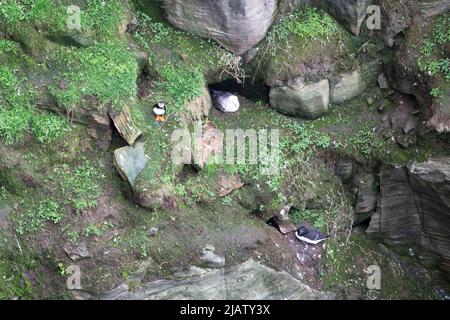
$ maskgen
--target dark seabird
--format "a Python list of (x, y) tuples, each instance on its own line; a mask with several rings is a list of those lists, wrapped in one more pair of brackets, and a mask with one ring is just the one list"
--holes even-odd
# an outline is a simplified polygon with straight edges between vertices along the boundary
[(309, 244), (313, 244), (314, 245), (319, 243), (325, 240), (330, 236), (326, 234), (324, 234), (317, 230), (312, 228), (309, 228), (305, 226), (300, 226), (295, 233), (295, 236), (300, 240)]
[(211, 88), (210, 92), (211, 92), (214, 105), (219, 111), (226, 113), (231, 113), (235, 112), (239, 110), (240, 104), (237, 96), (229, 92), (213, 90)]

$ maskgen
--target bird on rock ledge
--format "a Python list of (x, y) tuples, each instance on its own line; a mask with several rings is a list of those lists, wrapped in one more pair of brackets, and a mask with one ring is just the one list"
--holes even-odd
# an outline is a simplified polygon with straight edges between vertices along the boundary
[(156, 116), (155, 120), (158, 122), (162, 122), (166, 121), (165, 112), (165, 103), (161, 101), (158, 102), (158, 103), (154, 105), (153, 110), (153, 112)]

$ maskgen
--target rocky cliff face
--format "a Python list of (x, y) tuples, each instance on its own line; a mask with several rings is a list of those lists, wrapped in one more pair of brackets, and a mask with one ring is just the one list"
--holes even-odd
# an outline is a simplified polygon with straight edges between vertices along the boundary
[(175, 299), (212, 300), (312, 300), (326, 300), (336, 298), (333, 293), (313, 290), (285, 272), (277, 272), (253, 260), (250, 260), (240, 265), (227, 270), (223, 269), (204, 269), (193, 267), (187, 272), (178, 274), (178, 280), (160, 280), (148, 283), (136, 292), (130, 292), (128, 285), (122, 285), (98, 298), (112, 300), (170, 300)]
[(274, 20), (277, 12), (277, 0), (238, 0), (220, 1), (198, 0), (164, 0), (163, 4), (169, 20), (173, 25), (181, 29), (188, 31), (205, 38), (210, 38), (215, 40), (226, 48), (238, 55), (242, 54), (253, 47), (263, 39)]
[(395, 246), (410, 246), (421, 250), (422, 255), (436, 262), (446, 271), (450, 270), (450, 221), (450, 162), (447, 158), (440, 160), (431, 160), (425, 163), (414, 163), (406, 167), (396, 167), (382, 166), (380, 179), (381, 191), (378, 210), (372, 218), (367, 234), (372, 237), (380, 239)]
[(189, 0), (164, 0), (163, 4), (169, 20), (173, 25), (181, 29), (186, 30), (202, 37), (214, 39), (226, 48), (238, 55), (245, 53), (259, 43), (265, 36), (279, 12), (286, 12), (307, 4), (326, 10), (350, 31), (355, 34), (359, 34), (361, 25), (366, 16), (366, 10), (371, 0), (282, 0), (231, 0), (227, 1)]

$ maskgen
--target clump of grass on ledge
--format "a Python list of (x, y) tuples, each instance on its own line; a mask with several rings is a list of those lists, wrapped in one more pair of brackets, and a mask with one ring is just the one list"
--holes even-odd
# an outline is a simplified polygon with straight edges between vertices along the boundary
[(98, 109), (102, 109), (108, 104), (114, 108), (119, 107), (121, 103), (135, 96), (136, 94), (136, 83), (138, 75), (138, 66), (137, 62), (131, 53), (126, 49), (124, 45), (117, 43), (100, 43), (85, 49), (74, 48), (70, 51), (61, 52), (58, 58), (66, 63), (69, 71), (61, 78), (68, 83), (68, 87), (64, 91), (56, 86), (50, 89), (60, 106), (70, 111), (75, 109), (85, 107), (82, 99), (88, 96), (92, 96), (98, 98), (98, 105), (94, 106)]
[(0, 4), (0, 24), (5, 30), (14, 31), (27, 32), (27, 29), (35, 28), (46, 34), (65, 34), (71, 31), (65, 26), (70, 14), (67, 9), (69, 5), (80, 5), (81, 23), (81, 32), (86, 35), (94, 37), (98, 40), (105, 39), (110, 39), (116, 36), (118, 31), (118, 27), (124, 16), (124, 4), (123, 0), (85, 0), (82, 5), (69, 0), (3, 0)]
[(282, 42), (286, 42), (291, 34), (303, 38), (313, 40), (328, 40), (330, 37), (339, 32), (339, 27), (335, 20), (328, 14), (318, 9), (310, 7), (305, 7), (281, 18), (272, 28), (265, 41), (271, 48), (272, 53), (275, 54), (277, 48)]
[(39, 115), (34, 107), (34, 94), (30, 86), (17, 78), (16, 71), (5, 66), (0, 66), (0, 138), (7, 144), (12, 144), (21, 140), (25, 133), (31, 132), (38, 141), (42, 143), (51, 143), (63, 135), (69, 128), (67, 121), (55, 115), (45, 112)]

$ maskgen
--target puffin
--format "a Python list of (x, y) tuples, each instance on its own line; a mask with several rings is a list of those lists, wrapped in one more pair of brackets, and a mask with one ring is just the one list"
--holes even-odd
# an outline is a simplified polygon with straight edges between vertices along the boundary
[(165, 103), (161, 101), (158, 102), (158, 103), (154, 105), (153, 110), (153, 112), (156, 116), (155, 120), (158, 122), (162, 122), (166, 121), (165, 112)]
[(299, 240), (305, 242), (309, 244), (315, 245), (324, 241), (328, 238), (330, 237), (330, 235), (324, 234), (317, 230), (316, 229), (307, 227), (302, 225), (296, 230), (295, 235)]
[(240, 106), (239, 100), (237, 96), (229, 92), (213, 90), (211, 88), (210, 92), (211, 92), (214, 105), (219, 111), (226, 113), (233, 113), (238, 111)]

